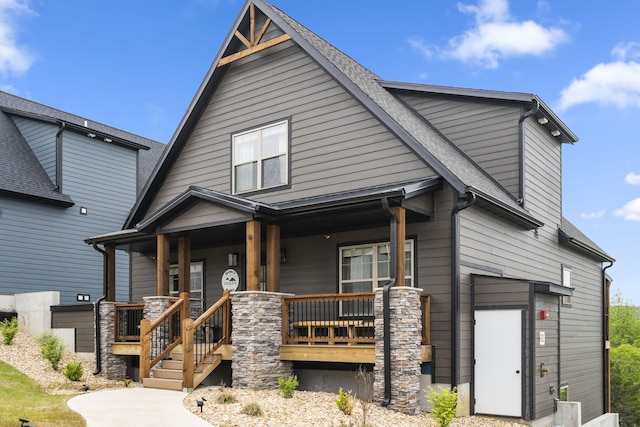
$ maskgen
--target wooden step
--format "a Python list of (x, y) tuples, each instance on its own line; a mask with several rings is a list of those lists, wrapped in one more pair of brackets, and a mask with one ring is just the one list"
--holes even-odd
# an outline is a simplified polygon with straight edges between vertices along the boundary
[(160, 378), (153, 377), (151, 378), (143, 378), (143, 386), (145, 387), (159, 389), (172, 390), (183, 391), (183, 383), (181, 379), (179, 380), (174, 379)]
[(167, 359), (162, 361), (162, 368), (167, 369), (173, 369), (182, 370), (182, 360), (175, 360)]
[(175, 379), (182, 380), (183, 373), (182, 371), (182, 367), (181, 366), (179, 370), (175, 369), (157, 368), (153, 370), (153, 378)]

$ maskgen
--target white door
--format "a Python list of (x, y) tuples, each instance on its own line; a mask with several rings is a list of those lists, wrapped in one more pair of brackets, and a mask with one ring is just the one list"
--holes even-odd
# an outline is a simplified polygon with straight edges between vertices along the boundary
[(475, 413), (482, 414), (521, 417), (522, 413), (522, 310), (476, 310), (475, 315), (474, 340), (475, 360), (474, 383)]

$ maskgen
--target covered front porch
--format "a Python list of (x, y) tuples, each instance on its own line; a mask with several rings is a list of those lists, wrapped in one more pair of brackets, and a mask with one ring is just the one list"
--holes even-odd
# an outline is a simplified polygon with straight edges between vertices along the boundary
[[(434, 192), (443, 186), (438, 179), (334, 195), (326, 198), (274, 204), (265, 204), (194, 187), (162, 207), (133, 229), (88, 239), (87, 243), (104, 245), (107, 302), (114, 293), (115, 249), (123, 249), (132, 252), (132, 300), (143, 301), (136, 304), (104, 304), (112, 307), (111, 326), (103, 322), (104, 328), (114, 330), (106, 351), (116, 356), (131, 355), (140, 356), (140, 378), (155, 377), (163, 361), (180, 359), (181, 388), (193, 388), (223, 360), (237, 361), (240, 336), (238, 331), (249, 325), (252, 334), (262, 338), (276, 355), (279, 363), (303, 362), (369, 364), (381, 369), (391, 363), (376, 353), (389, 347), (386, 343), (399, 328), (387, 324), (389, 289), (408, 289), (410, 304), (417, 314), (412, 318), (401, 312), (414, 336), (417, 353), (414, 359), (420, 375), (420, 364), (431, 362), (430, 297), (417, 287), (415, 241), (406, 237), (406, 225), (429, 221), (433, 214)], [(277, 320), (259, 321), (255, 309), (238, 316), (236, 310), (242, 311), (242, 300), (247, 296), (269, 300), (273, 311), (279, 313)], [(239, 285), (229, 293), (216, 283), (227, 270), (234, 270)], [(338, 240), (352, 242), (348, 254), (337, 244)], [(193, 269), (194, 260), (201, 263), (201, 274)], [(375, 243), (364, 248), (362, 243), (370, 240)]]

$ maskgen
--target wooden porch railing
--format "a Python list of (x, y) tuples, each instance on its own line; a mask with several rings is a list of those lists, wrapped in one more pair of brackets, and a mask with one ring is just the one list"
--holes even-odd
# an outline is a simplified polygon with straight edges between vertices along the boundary
[(374, 293), (353, 293), (345, 294), (309, 295), (283, 297), (283, 344), (346, 344), (350, 345), (359, 344), (375, 344), (374, 325)]
[(140, 331), (139, 326), (143, 316), (144, 304), (115, 304), (115, 342), (140, 341)]
[[(375, 344), (374, 325), (374, 293), (353, 293), (349, 294), (305, 295), (283, 297), (283, 344), (306, 344), (310, 345), (319, 344)], [(421, 345), (431, 345), (430, 320), (430, 295), (421, 295), (420, 299), (422, 332), (421, 337)]]
[[(230, 293), (226, 291), (222, 298), (195, 320), (186, 319), (183, 325), (183, 386), (190, 389), (198, 385), (209, 373), (203, 366), (221, 345), (231, 343), (231, 302)], [(197, 372), (201, 372), (202, 379), (197, 377)]]
[(151, 322), (147, 319), (143, 319), (140, 323), (140, 342), (141, 346), (140, 361), (140, 378), (148, 378), (152, 367), (163, 359), (178, 345), (182, 343), (181, 330), (181, 319), (188, 319), (188, 307), (189, 295), (186, 293), (181, 293), (179, 299), (177, 300), (155, 320)]

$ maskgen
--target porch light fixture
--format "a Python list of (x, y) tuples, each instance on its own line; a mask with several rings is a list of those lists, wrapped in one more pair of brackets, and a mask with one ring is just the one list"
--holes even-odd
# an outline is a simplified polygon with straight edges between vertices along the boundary
[(238, 253), (229, 253), (228, 256), (228, 265), (231, 267), (237, 267), (238, 265)]
[(553, 137), (557, 137), (561, 135), (561, 132), (558, 130), (553, 130), (550, 132)]
[(282, 264), (286, 263), (286, 257), (287, 255), (286, 250), (285, 248), (281, 248), (280, 251), (280, 263)]
[(537, 120), (540, 125), (544, 125), (548, 123), (548, 119), (545, 117), (541, 117), (537, 119)]

